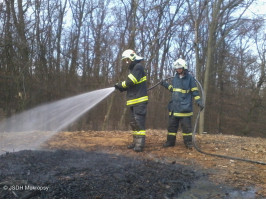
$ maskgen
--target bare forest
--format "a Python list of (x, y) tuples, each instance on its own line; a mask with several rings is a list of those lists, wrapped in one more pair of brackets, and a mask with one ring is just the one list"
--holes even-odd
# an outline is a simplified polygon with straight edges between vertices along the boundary
[[(90, 91), (114, 86), (116, 82), (124, 80), (128, 74), (128, 69), (122, 66), (121, 59), (122, 52), (127, 49), (134, 49), (137, 54), (145, 58), (144, 64), (147, 71), (148, 87), (152, 86), (161, 80), (173, 75), (171, 65), (179, 57), (187, 60), (189, 64), (189, 69), (201, 83), (205, 92), (205, 108), (200, 117), (199, 132), (218, 133), (248, 136), (266, 136), (266, 79), (265, 72), (266, 50), (265, 15), (259, 15), (250, 11), (250, 6), (257, 4), (260, 0), (150, 0), (143, 1), (135, 0), (1, 0), (0, 6), (0, 121), (15, 114), (34, 107), (43, 104)], [(95, 130), (129, 130), (125, 94), (115, 91), (106, 99), (68, 127), (68, 131)], [(171, 95), (161, 85), (149, 91), (148, 117), (146, 125), (148, 129), (166, 129), (168, 120), (167, 105)], [(194, 118), (199, 108), (195, 105), (194, 110)]]

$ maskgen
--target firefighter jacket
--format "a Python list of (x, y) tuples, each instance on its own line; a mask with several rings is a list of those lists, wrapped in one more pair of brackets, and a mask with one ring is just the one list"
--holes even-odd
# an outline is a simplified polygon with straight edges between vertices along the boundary
[(130, 66), (129, 65), (130, 73), (126, 80), (120, 83), (119, 84), (120, 87), (127, 91), (127, 104), (128, 106), (132, 106), (141, 103), (146, 102), (148, 101), (147, 88), (147, 82), (146, 73), (144, 69), (144, 68), (140, 62), (140, 61), (135, 60), (137, 61), (132, 62)]
[(180, 74), (176, 74), (174, 78), (172, 80), (172, 85), (168, 83), (165, 81), (162, 82), (162, 86), (166, 87), (171, 93), (172, 91), (172, 96), (170, 101), (168, 105), (169, 115), (172, 115), (178, 117), (189, 117), (193, 115), (193, 105), (192, 107), (193, 100), (193, 96), (195, 101), (199, 104), (201, 101), (196, 83), (193, 77), (186, 70), (184, 75), (181, 79), (179, 75)]

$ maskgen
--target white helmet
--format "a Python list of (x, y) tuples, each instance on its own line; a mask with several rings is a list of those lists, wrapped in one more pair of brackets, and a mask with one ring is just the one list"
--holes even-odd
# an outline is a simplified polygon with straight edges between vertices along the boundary
[(129, 49), (125, 50), (122, 54), (122, 60), (128, 58), (132, 61), (137, 60), (143, 60), (143, 57), (138, 56), (133, 50)]
[(173, 69), (175, 70), (181, 68), (187, 69), (187, 62), (184, 60), (180, 58), (176, 60), (173, 64)]

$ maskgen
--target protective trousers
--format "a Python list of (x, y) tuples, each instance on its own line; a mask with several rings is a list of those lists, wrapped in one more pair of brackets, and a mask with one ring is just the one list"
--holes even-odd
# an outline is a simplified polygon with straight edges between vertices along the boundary
[(192, 146), (192, 132), (191, 117), (176, 117), (172, 115), (170, 117), (169, 115), (168, 130), (168, 137), (166, 138), (174, 139), (175, 141), (177, 133), (179, 126), (179, 122), (181, 125), (182, 133), (185, 146), (189, 148), (193, 147)]
[(130, 124), (133, 131), (133, 143), (127, 147), (130, 148), (128, 149), (134, 148), (135, 151), (142, 151), (144, 147), (145, 143), (145, 137), (146, 133), (145, 128), (145, 124), (147, 108), (147, 103), (142, 103), (130, 107)]

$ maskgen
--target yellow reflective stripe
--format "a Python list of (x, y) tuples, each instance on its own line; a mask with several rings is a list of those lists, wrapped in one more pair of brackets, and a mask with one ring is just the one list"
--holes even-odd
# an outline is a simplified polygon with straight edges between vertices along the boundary
[(170, 90), (174, 87), (172, 85), (169, 85), (168, 90)]
[(131, 74), (129, 74), (128, 77), (134, 84), (137, 84), (137, 79)]
[(146, 131), (144, 130), (139, 130), (141, 131), (136, 131), (135, 135), (146, 135)]
[(143, 96), (145, 97), (141, 97), (136, 99), (129, 100), (127, 101), (127, 105), (131, 105), (136, 104), (142, 102), (148, 101), (148, 96)]
[(137, 131), (133, 131), (132, 134), (132, 135), (136, 135)]
[(145, 76), (141, 78), (139, 82), (137, 82), (137, 84), (141, 83), (147, 80), (146, 76)]
[(140, 79), (140, 81), (136, 81), (138, 80), (133, 76), (135, 75), (129, 74), (128, 77), (134, 84), (139, 84), (147, 80), (147, 77), (145, 76)]
[(174, 93), (175, 92), (188, 93), (191, 91), (189, 90), (183, 90), (179, 88), (173, 88)]
[(191, 89), (192, 93), (194, 91), (198, 91), (198, 88), (196, 87), (192, 88)]
[(126, 85), (126, 81), (123, 81), (122, 83), (122, 87), (124, 88), (128, 87)]
[(177, 134), (178, 133), (168, 132), (168, 135), (171, 135), (176, 136)]
[(200, 96), (195, 96), (194, 99), (196, 100), (200, 99)]
[(193, 134), (191, 133), (182, 133), (184, 137), (185, 136), (191, 136)]
[[(173, 113), (173, 117), (174, 116), (179, 117), (186, 117), (194, 115), (193, 114), (193, 112), (189, 112), (191, 113)], [(172, 113), (170, 112), (169, 113), (170, 116)]]

